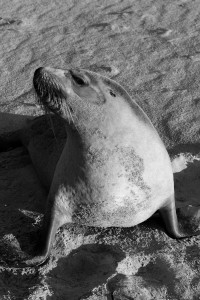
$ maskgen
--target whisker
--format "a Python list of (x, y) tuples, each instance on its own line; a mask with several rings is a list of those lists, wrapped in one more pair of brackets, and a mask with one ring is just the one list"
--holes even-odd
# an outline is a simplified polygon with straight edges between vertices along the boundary
[(70, 109), (69, 109), (68, 105), (66, 106), (68, 113), (69, 118), (70, 120), (70, 124), (72, 122), (73, 124), (73, 120), (72, 117), (70, 113)]

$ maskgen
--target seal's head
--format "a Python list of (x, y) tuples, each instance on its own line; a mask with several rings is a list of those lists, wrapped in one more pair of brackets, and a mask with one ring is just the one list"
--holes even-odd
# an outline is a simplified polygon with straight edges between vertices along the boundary
[[(118, 124), (121, 126), (122, 122), (128, 124), (130, 116), (132, 118), (130, 107), (133, 103), (129, 96), (123, 88), (115, 82), (99, 74), (83, 69), (77, 69), (65, 70), (47, 67), (43, 68), (40, 68), (35, 71), (33, 82), (39, 101), (44, 107), (49, 109), (55, 113), (59, 114), (70, 123), (74, 124), (77, 129), (86, 129), (91, 130), (97, 128), (102, 129), (105, 123), (108, 128), (108, 124), (116, 125), (113, 119), (116, 119)], [(120, 120), (116, 117), (120, 114)], [(106, 119), (109, 118), (110, 122)]]

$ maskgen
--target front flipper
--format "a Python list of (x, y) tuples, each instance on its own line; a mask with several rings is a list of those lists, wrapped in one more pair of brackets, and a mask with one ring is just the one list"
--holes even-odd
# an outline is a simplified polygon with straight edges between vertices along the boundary
[(200, 231), (195, 232), (185, 231), (186, 230), (182, 231), (179, 227), (179, 225), (176, 211), (175, 202), (174, 196), (173, 196), (169, 198), (164, 207), (163, 207), (159, 209), (159, 212), (165, 224), (166, 230), (169, 235), (173, 238), (185, 238), (193, 236), (200, 235)]
[(18, 263), (18, 267), (27, 266), (25, 267), (32, 266), (39, 266), (46, 262), (46, 261), (49, 257), (52, 244), (55, 238), (56, 233), (59, 227), (63, 225), (63, 222), (55, 216), (51, 215), (44, 220), (44, 224), (42, 230), (39, 243), (36, 252), (36, 256), (33, 257), (29, 259), (19, 262)]
[(33, 267), (40, 266), (45, 263), (48, 260), (52, 246), (53, 242), (54, 242), (56, 233), (59, 227), (60, 227), (65, 223), (62, 221), (62, 216), (59, 217), (59, 215), (56, 216), (53, 210), (53, 214), (51, 215), (46, 214), (44, 222), (41, 230), (37, 235), (39, 236), (37, 244), (34, 248), (35, 248), (33, 251), (34, 255), (33, 256), (29, 254), (21, 253), (17, 253), (17, 257), (10, 259), (3, 259), (3, 265), (6, 267), (13, 267), (18, 268)]

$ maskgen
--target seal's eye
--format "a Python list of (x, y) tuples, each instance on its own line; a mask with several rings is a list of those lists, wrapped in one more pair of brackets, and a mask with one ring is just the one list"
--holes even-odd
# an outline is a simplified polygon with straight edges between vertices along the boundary
[(79, 77), (71, 72), (70, 72), (73, 79), (77, 84), (81, 86), (86, 85), (85, 81), (80, 77)]
[(111, 90), (109, 91), (111, 96), (116, 97), (116, 94)]

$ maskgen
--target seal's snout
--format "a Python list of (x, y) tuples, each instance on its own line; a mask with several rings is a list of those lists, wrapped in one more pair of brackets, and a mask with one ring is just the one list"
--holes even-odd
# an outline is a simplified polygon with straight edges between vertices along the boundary
[(45, 68), (44, 67), (40, 67), (36, 69), (34, 73), (33, 80), (33, 84), (36, 90), (37, 90), (37, 86), (39, 81), (41, 81), (45, 72), (44, 73)]
[(49, 67), (40, 67), (35, 70), (33, 80), (40, 78), (43, 78), (45, 76), (47, 77), (53, 75), (54, 73), (54, 69)]
[(39, 67), (39, 68), (35, 70), (34, 74), (34, 78), (35, 77), (41, 76), (44, 70), (44, 67)]
[(63, 99), (66, 99), (66, 94), (60, 81), (59, 78), (56, 73), (56, 69), (55, 69), (48, 67), (39, 67), (39, 68), (35, 70), (33, 78), (33, 84), (37, 97), (38, 102), (43, 106), (57, 113), (60, 109), (61, 104)]

